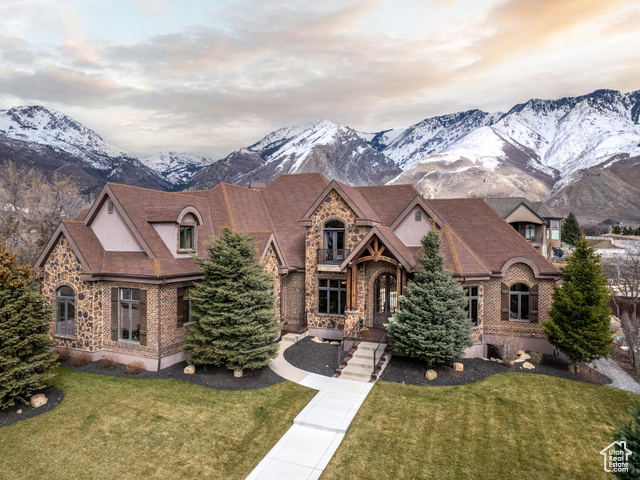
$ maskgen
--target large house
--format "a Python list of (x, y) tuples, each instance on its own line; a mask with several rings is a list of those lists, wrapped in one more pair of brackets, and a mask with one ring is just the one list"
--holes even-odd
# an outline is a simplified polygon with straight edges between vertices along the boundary
[(548, 352), (552, 350), (541, 329), (551, 303), (552, 289), (559, 275), (553, 266), (481, 198), (425, 200), (412, 185), (352, 187), (316, 174), (282, 175), (261, 188), (245, 188), (224, 183), (205, 191), (166, 192), (108, 183), (88, 211), (82, 212), (75, 221), (62, 221), (38, 260), (42, 292), (56, 309), (51, 321), (51, 335), (59, 346), (88, 352), (96, 359), (112, 355), (123, 363), (141, 359), (149, 370), (161, 369), (185, 358), (182, 347), (190, 327), (191, 290), (203, 276), (190, 254), (206, 255), (206, 243), (226, 226), (253, 236), (264, 268), (273, 276), (277, 311), (285, 330), (305, 330), (324, 339), (339, 339), (359, 321), (371, 331), (383, 331), (385, 323), (398, 307), (398, 300), (419, 264), (422, 237), (432, 228), (440, 230), (446, 265), (467, 292), (469, 317), (473, 325), (474, 346), (466, 351), (467, 356), (486, 356), (488, 345), (501, 343), (506, 337), (521, 337), (525, 348)]
[(485, 201), (544, 256), (550, 259), (553, 255), (553, 248), (561, 248), (561, 224), (563, 217), (555, 212), (542, 202), (536, 201), (530, 201), (524, 197), (504, 197), (502, 198), (485, 198)]

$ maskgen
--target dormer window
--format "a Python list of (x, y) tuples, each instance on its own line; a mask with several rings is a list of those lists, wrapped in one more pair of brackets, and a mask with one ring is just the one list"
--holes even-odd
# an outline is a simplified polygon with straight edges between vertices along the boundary
[(191, 251), (195, 249), (194, 247), (195, 243), (194, 239), (195, 237), (195, 226), (191, 225), (180, 225), (179, 244), (179, 250), (187, 250)]

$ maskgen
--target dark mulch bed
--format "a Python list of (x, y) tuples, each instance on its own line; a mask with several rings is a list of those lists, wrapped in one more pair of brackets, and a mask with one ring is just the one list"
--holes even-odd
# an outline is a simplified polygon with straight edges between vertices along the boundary
[(521, 363), (517, 363), (511, 368), (495, 362), (474, 358), (463, 359), (464, 372), (456, 372), (450, 364), (438, 365), (431, 367), (437, 374), (437, 378), (431, 381), (427, 381), (425, 374), (428, 368), (424, 362), (406, 357), (400, 356), (393, 356), (380, 378), (386, 381), (416, 385), (444, 386), (451, 385), (462, 385), (477, 382), (494, 374), (509, 372), (519, 372), (539, 374), (598, 384), (607, 384), (612, 382), (610, 378), (596, 371), (588, 371), (587, 367), (583, 367), (583, 372), (577, 375), (568, 371), (568, 362), (564, 359), (544, 354), (541, 364), (533, 370), (524, 369)]
[(338, 352), (339, 346), (313, 342), (310, 337), (306, 337), (285, 350), (284, 357), (289, 363), (300, 369), (321, 375), (328, 376), (333, 376), (338, 366)]
[(186, 361), (178, 363), (157, 372), (145, 371), (137, 375), (129, 375), (125, 373), (125, 365), (121, 364), (111, 370), (103, 368), (100, 360), (83, 367), (74, 367), (67, 361), (60, 365), (88, 373), (100, 374), (110, 376), (134, 378), (175, 379), (216, 389), (225, 390), (249, 390), (267, 387), (281, 382), (285, 380), (267, 367), (257, 370), (244, 370), (241, 378), (235, 378), (232, 370), (225, 367), (206, 367), (198, 366), (194, 374), (184, 374), (183, 370), (187, 365)]
[[(64, 395), (62, 390), (54, 386), (50, 386), (43, 389), (36, 391), (32, 395), (43, 393), (47, 397), (48, 401), (45, 405), (38, 408), (34, 408), (29, 404), (18, 403), (15, 405), (4, 410), (0, 410), (0, 428), (34, 417), (47, 412), (51, 410), (61, 403)], [(21, 414), (17, 412), (21, 410)]]

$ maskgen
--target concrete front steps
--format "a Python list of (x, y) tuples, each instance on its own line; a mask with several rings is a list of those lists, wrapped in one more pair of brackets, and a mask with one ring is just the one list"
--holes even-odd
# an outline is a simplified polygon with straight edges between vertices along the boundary
[(288, 343), (296, 343), (304, 338), (308, 335), (308, 330), (301, 333), (288, 333), (282, 336), (282, 342), (286, 344), (288, 344), (282, 347), (286, 349), (289, 346)]
[(348, 361), (346, 366), (341, 371), (340, 378), (367, 382), (372, 380), (374, 352), (378, 345), (377, 343), (364, 342), (360, 342), (357, 346), (351, 357)]

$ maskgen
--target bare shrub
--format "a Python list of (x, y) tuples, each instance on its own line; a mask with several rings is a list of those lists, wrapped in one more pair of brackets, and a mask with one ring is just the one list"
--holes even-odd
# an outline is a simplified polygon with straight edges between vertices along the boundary
[(522, 350), (522, 341), (519, 339), (511, 337), (504, 340), (502, 344), (497, 345), (497, 349), (499, 354), (505, 365), (509, 366), (513, 365), (514, 361), (518, 358), (518, 351)]
[(146, 370), (143, 362), (138, 360), (139, 361), (134, 361), (126, 365), (124, 370), (127, 375), (137, 375), (141, 373)]
[(543, 358), (543, 354), (539, 352), (538, 352), (533, 351), (529, 352), (530, 357), (529, 361), (535, 366), (537, 366), (541, 364)]
[(93, 360), (91, 355), (87, 352), (81, 352), (71, 356), (71, 365), (78, 367), (82, 367), (91, 364)]
[(632, 366), (636, 371), (639, 370), (640, 364), (638, 357), (638, 352), (636, 352), (636, 340), (639, 334), (640, 328), (640, 317), (624, 310), (620, 318), (621, 327), (624, 333), (625, 339), (629, 347), (628, 352)]
[(112, 370), (118, 367), (118, 363), (114, 356), (108, 356), (101, 359), (100, 362), (101, 367), (108, 370)]
[(71, 358), (71, 351), (69, 347), (64, 347), (64, 348), (57, 350), (58, 360), (58, 362), (62, 363), (65, 362)]

